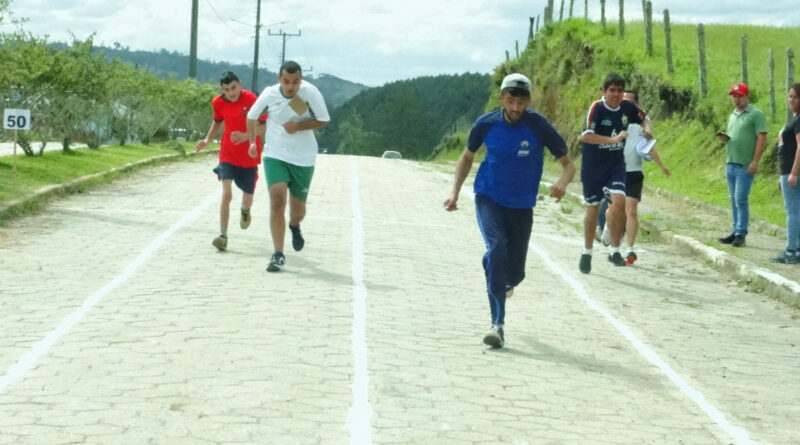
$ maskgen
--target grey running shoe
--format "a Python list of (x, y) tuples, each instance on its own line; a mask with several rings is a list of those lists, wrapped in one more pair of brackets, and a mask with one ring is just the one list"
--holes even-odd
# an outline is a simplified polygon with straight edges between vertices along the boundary
[(731, 243), (732, 248), (733, 247), (741, 247), (745, 246), (745, 236), (743, 235), (735, 235), (734, 239)]
[(509, 285), (507, 285), (506, 288), (506, 299), (510, 298), (513, 296), (514, 292), (514, 287)]
[(244, 210), (243, 208), (241, 211), (240, 224), (240, 228), (242, 229), (246, 229), (250, 226), (252, 217), (251, 218), (251, 214), (250, 209)]
[(303, 249), (304, 245), (304, 239), (301, 232), (299, 225), (295, 227), (296, 226), (289, 225), (289, 228), (292, 234), (292, 246), (295, 251), (299, 251)]
[(599, 226), (596, 226), (595, 234), (594, 237), (595, 241), (600, 242), (603, 231), (603, 227)]
[(580, 271), (585, 274), (589, 274), (591, 271), (592, 266), (591, 268), (592, 255), (586, 254), (582, 254), (580, 259), (579, 266)]
[(493, 348), (502, 348), (504, 344), (504, 335), (503, 328), (497, 326), (493, 326), (483, 337), (483, 343)]
[(220, 251), (225, 251), (227, 247), (227, 242), (228, 240), (226, 236), (221, 235), (217, 237), (212, 241), (212, 245), (218, 249)]
[(796, 251), (782, 250), (779, 254), (775, 256), (770, 258), (770, 261), (774, 263), (787, 264), (796, 264), (800, 263), (800, 254)]
[(634, 263), (638, 258), (635, 252), (631, 251), (629, 252), (628, 252), (625, 259), (626, 265), (631, 266), (634, 264)]
[(282, 252), (276, 252), (272, 254), (269, 264), (266, 269), (269, 272), (276, 272), (280, 271), (285, 264), (285, 258)]
[(622, 257), (622, 255), (618, 252), (616, 252), (608, 256), (608, 261), (612, 263), (616, 266), (618, 266), (622, 267), (626, 266), (626, 262)]

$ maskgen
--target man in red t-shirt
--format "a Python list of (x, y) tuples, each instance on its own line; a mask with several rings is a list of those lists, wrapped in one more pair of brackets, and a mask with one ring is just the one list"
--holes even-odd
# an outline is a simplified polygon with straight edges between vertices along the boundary
[(219, 165), (213, 170), (222, 182), (223, 192), (220, 210), (220, 235), (211, 242), (220, 252), (227, 249), (227, 231), (233, 182), (243, 193), (240, 224), (241, 229), (249, 228), (251, 220), (250, 209), (252, 205), (254, 191), (258, 176), (258, 166), (261, 161), (262, 141), (265, 129), (266, 114), (261, 114), (259, 121), (259, 132), (261, 136), (257, 142), (257, 153), (255, 157), (250, 157), (247, 130), (247, 114), (257, 98), (255, 94), (242, 88), (238, 77), (232, 71), (224, 72), (220, 80), (222, 93), (212, 100), (213, 114), (213, 122), (205, 139), (198, 142), (195, 148), (198, 152), (207, 146), (224, 124), (224, 130), (220, 144)]

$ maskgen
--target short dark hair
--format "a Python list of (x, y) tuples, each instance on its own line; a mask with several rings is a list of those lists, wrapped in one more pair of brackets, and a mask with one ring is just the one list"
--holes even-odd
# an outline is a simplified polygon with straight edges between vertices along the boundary
[(638, 102), (639, 100), (638, 92), (634, 90), (625, 90), (624, 93), (631, 94), (633, 95), (634, 101), (634, 102)]
[(796, 96), (800, 97), (800, 83), (795, 83), (791, 85), (789, 89), (794, 90)]
[(232, 82), (237, 81), (235, 82), (240, 82), (240, 81), (237, 75), (231, 71), (225, 71), (220, 77), (220, 85), (226, 85), (231, 83)]
[(626, 85), (626, 82), (624, 77), (616, 73), (609, 73), (606, 77), (603, 83), (603, 90), (607, 89), (611, 86), (618, 86), (624, 89)]
[(284, 71), (288, 74), (293, 74), (299, 72), (302, 74), (302, 70), (300, 65), (294, 61), (285, 61), (281, 66), (279, 70), (279, 78)]
[(511, 87), (502, 89), (501, 94), (508, 94), (512, 97), (525, 97), (530, 98), (530, 91), (524, 88)]

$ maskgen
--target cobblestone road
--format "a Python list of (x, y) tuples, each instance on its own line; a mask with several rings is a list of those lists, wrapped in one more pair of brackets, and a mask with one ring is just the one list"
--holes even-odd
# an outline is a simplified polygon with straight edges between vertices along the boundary
[[(440, 208), (453, 180), (412, 162), (324, 155), (319, 160), (303, 229), (308, 242), (303, 253), (287, 252), (287, 270), (276, 275), (264, 272), (270, 250), (264, 182), (259, 183), (251, 229), (241, 231), (234, 213), (228, 252), (217, 253), (210, 244), (217, 230), (219, 187), (210, 172), (214, 158), (159, 167), (57, 202), (37, 216), (13, 220), (0, 233), (0, 444), (397, 444), (686, 443), (800, 443), (800, 316), (795, 309), (744, 290), (708, 267), (662, 245), (646, 245), (635, 267), (615, 269), (598, 253), (592, 275), (578, 274), (580, 209), (570, 209), (545, 198), (536, 209), (527, 278), (508, 303), (506, 349), (486, 350), (480, 340), (490, 323), (480, 261), (483, 249), (468, 193), (463, 194), (460, 211), (448, 214)], [(359, 323), (359, 300), (365, 303), (363, 324)]]

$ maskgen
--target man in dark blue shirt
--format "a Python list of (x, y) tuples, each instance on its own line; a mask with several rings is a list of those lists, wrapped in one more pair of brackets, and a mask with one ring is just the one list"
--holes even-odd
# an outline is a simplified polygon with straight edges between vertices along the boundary
[(483, 342), (496, 349), (504, 345), (504, 331), (505, 301), (525, 276), (525, 264), (532, 224), (532, 209), (535, 205), (543, 168), (545, 146), (563, 165), (563, 172), (559, 180), (551, 187), (550, 196), (561, 200), (576, 171), (568, 156), (565, 142), (545, 117), (529, 108), (531, 81), (522, 74), (510, 74), (503, 79), (499, 98), (502, 108), (479, 117), (471, 130), (466, 148), (458, 161), (452, 194), (444, 203), (445, 210), (455, 211), (461, 188), (471, 168), (475, 154), (482, 146), (486, 146), (486, 156), (480, 167), (474, 182), (476, 212), (479, 226), (487, 247), (483, 260), (493, 327), (484, 335)]
[(611, 203), (608, 214), (608, 224), (611, 231), (611, 247), (608, 259), (616, 266), (625, 266), (627, 262), (622, 258), (619, 248), (624, 226), (626, 168), (624, 154), (624, 149), (627, 136), (627, 127), (629, 123), (641, 124), (643, 135), (646, 139), (653, 139), (649, 120), (641, 109), (632, 102), (624, 100), (625, 79), (620, 75), (613, 73), (607, 76), (602, 87), (603, 99), (594, 102), (588, 111), (581, 138), (583, 142), (581, 168), (581, 178), (586, 209), (584, 221), (584, 248), (580, 259), (579, 268), (581, 272), (587, 274), (591, 272), (592, 249), (600, 203), (605, 193), (610, 195)]

